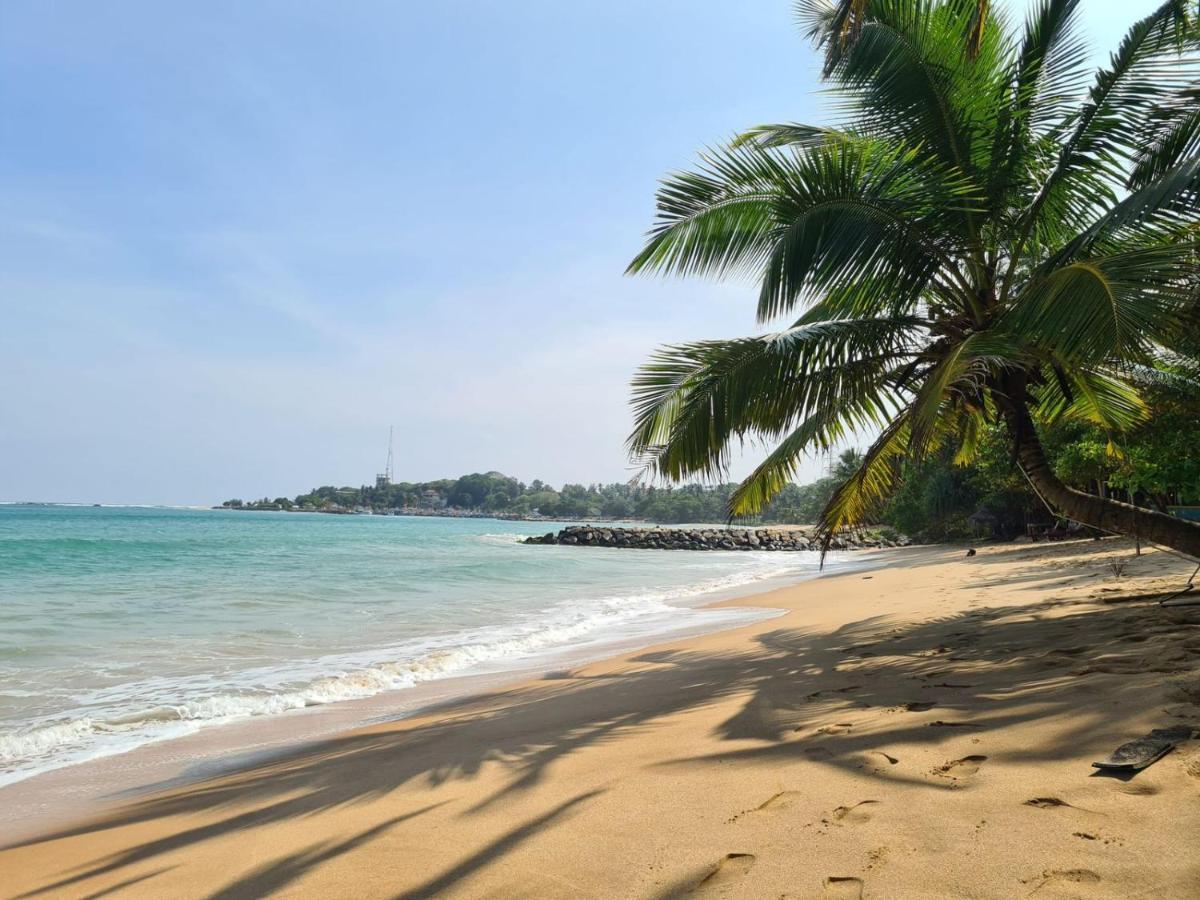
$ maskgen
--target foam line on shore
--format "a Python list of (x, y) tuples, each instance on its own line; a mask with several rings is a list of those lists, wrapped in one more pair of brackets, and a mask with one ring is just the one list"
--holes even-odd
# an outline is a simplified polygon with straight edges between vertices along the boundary
[[(706, 601), (767, 586), (798, 574), (796, 568), (780, 567), (723, 576), (685, 587), (559, 604), (521, 623), (494, 629), (473, 629), (359, 653), (334, 655), (245, 671), (223, 684), (218, 676), (162, 684), (160, 679), (120, 686), (119, 690), (98, 691), (85, 698), (84, 707), (99, 710), (68, 719), (57, 718), (0, 736), (0, 787), (57, 768), (127, 752), (143, 745), (184, 736), (202, 729), (257, 717), (269, 717), (333, 703), (367, 698), (455, 676), (529, 669), (542, 657), (588, 651), (592, 659), (605, 654), (603, 648), (634, 641), (645, 645), (682, 631), (711, 631), (743, 624), (763, 615), (762, 611), (696, 608)], [(186, 692), (194, 695), (172, 703), (171, 694)]]

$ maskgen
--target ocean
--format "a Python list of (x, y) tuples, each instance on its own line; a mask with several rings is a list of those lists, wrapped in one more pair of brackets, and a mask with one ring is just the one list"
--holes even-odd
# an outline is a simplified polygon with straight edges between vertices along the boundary
[(743, 594), (817, 570), (816, 553), (647, 551), (521, 545), (520, 538), (558, 528), (558, 524), (471, 519), (359, 516), (158, 508), (0, 505), (0, 785), (56, 768), (249, 717), (284, 716), (309, 707), (371, 696), (439, 679), (548, 666), (566, 652), (602, 655), (605, 647), (738, 624), (764, 614), (747, 608), (696, 608), (720, 595)]

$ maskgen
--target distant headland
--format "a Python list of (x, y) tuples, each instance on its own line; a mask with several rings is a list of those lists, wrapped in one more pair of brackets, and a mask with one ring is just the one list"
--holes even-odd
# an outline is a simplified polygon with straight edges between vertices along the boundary
[[(733, 484), (662, 487), (622, 483), (565, 484), (557, 489), (538, 479), (527, 484), (500, 472), (493, 471), (425, 482), (394, 482), (387, 476), (377, 476), (375, 484), (356, 487), (323, 486), (292, 498), (228, 499), (219, 507), (237, 510), (264, 510), (356, 514), (433, 516), (470, 518), (481, 517), (521, 520), (641, 520), (668, 523), (725, 521)], [(765, 523), (803, 523), (815, 521), (831, 489), (822, 479), (812, 484), (786, 487), (760, 517)]]

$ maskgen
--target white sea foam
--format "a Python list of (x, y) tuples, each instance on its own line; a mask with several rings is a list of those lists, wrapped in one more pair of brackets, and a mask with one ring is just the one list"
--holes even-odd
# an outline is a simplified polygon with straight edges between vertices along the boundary
[(485, 543), (507, 545), (518, 544), (524, 541), (527, 536), (519, 533), (484, 533), (476, 536), (476, 539)]
[[(698, 610), (688, 608), (687, 601), (798, 571), (795, 565), (770, 564), (764, 558), (758, 566), (680, 587), (559, 603), (502, 626), (469, 628), (362, 652), (330, 655), (214, 675), (171, 678), (155, 677), (90, 691), (78, 697), (80, 708), (73, 714), (48, 716), (0, 736), (0, 785), (81, 760), (123, 752), (142, 744), (183, 735), (199, 728), (257, 716), (276, 715), (312, 706), (368, 697), (455, 675), (510, 669), (535, 664), (539, 655), (634, 636), (648, 639), (680, 628), (718, 626), (746, 613), (734, 610)], [(514, 535), (480, 535), (483, 540), (511, 543)]]

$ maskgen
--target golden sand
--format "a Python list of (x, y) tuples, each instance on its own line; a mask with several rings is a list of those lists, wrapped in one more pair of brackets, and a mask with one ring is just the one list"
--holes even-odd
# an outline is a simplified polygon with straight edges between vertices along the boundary
[(1200, 722), (1200, 607), (1164, 610), (1151, 601), (1105, 602), (1180, 585), (1194, 566), (1159, 551), (1132, 560), (1118, 581), (1107, 560), (1133, 556), (1127, 543), (1106, 541), (987, 547), (968, 560), (960, 549), (915, 549), (896, 554), (888, 568), (821, 579), (738, 602), (788, 609), (787, 615), (732, 631), (678, 641), (462, 701), (413, 718), (358, 730), (227, 775), (140, 799), (103, 816), (0, 852), (0, 895), (29, 897), (459, 897), (1034, 898), (1099, 897), (1200, 898), (1200, 741), (1190, 741), (1130, 779), (1100, 775), (1089, 763), (1151, 728)]

